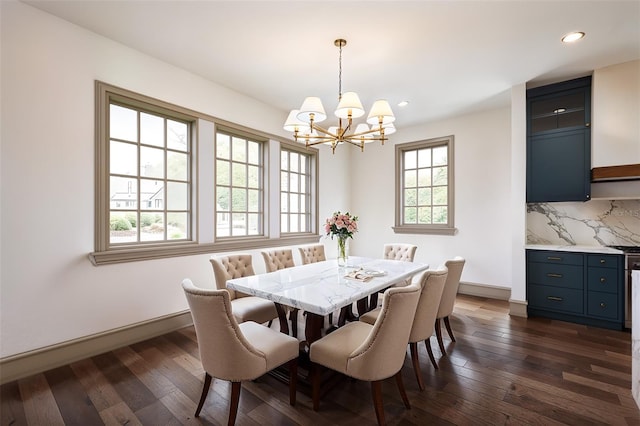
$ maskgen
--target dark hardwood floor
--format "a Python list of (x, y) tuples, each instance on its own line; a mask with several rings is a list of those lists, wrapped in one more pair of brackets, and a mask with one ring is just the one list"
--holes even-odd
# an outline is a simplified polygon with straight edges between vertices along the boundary
[[(427, 389), (419, 392), (408, 355), (403, 370), (403, 376), (412, 409), (405, 409), (393, 379), (385, 381), (383, 388), (387, 423), (393, 425), (500, 425), (504, 424), (539, 425), (640, 425), (640, 412), (631, 395), (631, 334), (536, 318), (523, 319), (508, 316), (508, 302), (459, 295), (451, 323), (458, 342), (451, 342), (444, 331), (447, 356), (442, 357), (434, 336), (432, 342), (434, 354), (439, 361), (439, 370), (432, 369), (424, 345), (420, 345), (420, 358)], [(193, 417), (204, 377), (193, 326), (1, 386), (1, 425), (135, 425), (226, 424), (230, 385), (215, 379), (200, 418)], [(313, 411), (310, 397), (302, 384), (295, 408), (288, 404), (288, 387), (269, 374), (255, 381), (243, 384), (237, 425), (376, 425), (369, 383), (345, 379), (324, 396), (318, 412)]]

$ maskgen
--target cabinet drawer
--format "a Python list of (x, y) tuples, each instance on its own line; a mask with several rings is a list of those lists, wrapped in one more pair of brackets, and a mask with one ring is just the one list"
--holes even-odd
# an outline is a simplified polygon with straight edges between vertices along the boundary
[(587, 258), (588, 266), (591, 267), (617, 268), (619, 260), (621, 256), (615, 255), (588, 255)]
[(548, 285), (568, 288), (583, 289), (583, 266), (572, 265), (539, 263), (529, 263), (529, 267), (527, 272), (528, 276), (528, 282), (534, 284)]
[(619, 290), (618, 269), (589, 267), (588, 270), (588, 291), (596, 291), (600, 292), (613, 293), (617, 294)]
[(618, 319), (618, 294), (595, 292), (588, 292), (588, 298), (587, 311), (588, 315), (600, 317), (614, 320)]
[(554, 251), (550, 251), (528, 250), (528, 258), (530, 262), (546, 262), (554, 264), (563, 264), (578, 265), (582, 266), (584, 263), (583, 256), (582, 254), (563, 252)]
[(528, 302), (531, 307), (579, 314), (583, 313), (583, 294), (582, 290), (564, 288), (548, 286), (534, 285), (529, 286)]

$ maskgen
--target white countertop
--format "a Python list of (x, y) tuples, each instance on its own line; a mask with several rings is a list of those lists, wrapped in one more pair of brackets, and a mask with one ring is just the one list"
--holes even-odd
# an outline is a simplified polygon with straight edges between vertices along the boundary
[[(424, 263), (354, 257), (349, 257), (349, 264), (354, 267), (338, 268), (336, 259), (282, 269), (274, 272), (227, 280), (227, 287), (249, 294), (257, 296), (285, 305), (297, 308), (320, 315), (326, 315), (386, 287), (402, 281), (428, 269), (429, 265)], [(366, 282), (362, 282), (346, 279), (345, 274), (361, 267), (366, 270), (383, 271), (384, 275), (378, 276)]]
[(609, 254), (624, 254), (623, 251), (616, 249), (604, 246), (595, 246), (573, 245), (547, 245), (532, 244), (528, 245), (525, 245), (525, 249), (538, 250), (551, 250), (555, 251), (578, 252), (592, 253)]

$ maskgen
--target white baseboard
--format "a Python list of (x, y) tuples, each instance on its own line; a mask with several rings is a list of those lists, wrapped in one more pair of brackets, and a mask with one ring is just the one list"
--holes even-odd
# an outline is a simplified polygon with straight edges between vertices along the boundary
[(475, 296), (501, 300), (505, 300), (509, 301), (510, 307), (510, 315), (527, 318), (527, 300), (523, 301), (511, 299), (511, 288), (493, 286), (482, 284), (464, 282), (460, 282), (458, 292), (460, 294), (470, 295)]
[(520, 300), (509, 299), (510, 307), (510, 316), (516, 316), (526, 318), (528, 317), (527, 310), (528, 302)]
[(0, 359), (0, 384), (10, 382), (84, 359), (176, 330), (192, 324), (192, 318), (189, 310), (115, 329), (77, 339), (14, 355)]
[(469, 295), (501, 300), (509, 300), (511, 295), (511, 289), (505, 287), (493, 286), (482, 284), (466, 282), (460, 282), (458, 289), (459, 294)]

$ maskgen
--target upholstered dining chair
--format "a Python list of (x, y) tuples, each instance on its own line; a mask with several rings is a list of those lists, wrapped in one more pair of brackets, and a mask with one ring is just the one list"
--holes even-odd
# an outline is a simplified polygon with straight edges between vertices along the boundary
[[(425, 387), (420, 369), (418, 349), (418, 343), (423, 341), (432, 364), (436, 370), (438, 367), (432, 351), (430, 339), (434, 332), (435, 326), (435, 320), (448, 273), (448, 269), (444, 268), (436, 270), (430, 270), (426, 271), (421, 275), (420, 280), (422, 286), (422, 290), (421, 294), (411, 328), (411, 332), (409, 338), (409, 345), (414, 372), (420, 389), (424, 391)], [(374, 325), (381, 311), (381, 307), (367, 313), (360, 317), (360, 321)]]
[(395, 243), (391, 244), (385, 244), (383, 247), (383, 258), (385, 259), (400, 260), (404, 261), (413, 262), (417, 248), (417, 246), (412, 244), (400, 243)]
[[(261, 251), (261, 253), (265, 263), (266, 272), (274, 272), (278, 270), (295, 266), (291, 249), (277, 249), (275, 250), (269, 250)], [(297, 337), (298, 320), (298, 314), (299, 310), (296, 308), (289, 308), (289, 319), (291, 323), (292, 335), (293, 337)]]
[(436, 335), (440, 349), (443, 355), (446, 355), (442, 335), (441, 324), (441, 320), (443, 320), (450, 338), (454, 342), (456, 341), (452, 331), (449, 318), (453, 311), (462, 272), (465, 262), (464, 258), (458, 256), (453, 259), (446, 261), (445, 265), (449, 271), (435, 322), (435, 327)]
[(231, 279), (255, 275), (252, 263), (252, 256), (248, 254), (231, 255), (215, 257), (209, 258), (212, 265), (217, 289), (221, 290), (224, 289), (229, 292), (231, 302), (233, 306), (233, 314), (238, 322), (253, 321), (261, 324), (267, 322), (271, 323), (274, 318), (278, 317), (277, 311), (274, 303), (268, 300), (258, 297), (245, 294), (231, 289), (227, 289), (226, 282)]
[(311, 344), (309, 355), (312, 365), (312, 388), (313, 410), (319, 410), (321, 368), (326, 367), (353, 378), (371, 382), (372, 396), (378, 424), (385, 424), (384, 409), (382, 397), (382, 381), (390, 377), (394, 377), (406, 408), (411, 408), (402, 380), (401, 370), (406, 353), (406, 347), (421, 291), (421, 282), (417, 282), (405, 287), (392, 287), (384, 293), (380, 315), (373, 325), (358, 321), (349, 323), (316, 341)]
[[(414, 261), (415, 253), (417, 249), (416, 245), (404, 243), (392, 243), (383, 245), (383, 259), (398, 260), (412, 262)], [(371, 310), (376, 308), (378, 304), (378, 293), (373, 293), (370, 297), (367, 310)], [(411, 283), (411, 279), (407, 279), (402, 285), (407, 285)], [(384, 293), (384, 290), (380, 291)]]
[(242, 381), (254, 380), (280, 365), (288, 363), (289, 371), (289, 397), (291, 406), (296, 404), (297, 369), (297, 360), (299, 353), (299, 343), (297, 339), (276, 331), (252, 321), (247, 321), (239, 324), (235, 318), (229, 292), (225, 290), (218, 290), (198, 288), (188, 278), (181, 283), (192, 314), (202, 366), (205, 372), (205, 376), (202, 394), (195, 413), (195, 418), (199, 416), (207, 396), (213, 377), (231, 382), (231, 392), (228, 425), (234, 425), (238, 408)]
[(302, 246), (298, 248), (302, 260), (302, 264), (307, 264), (314, 263), (326, 260), (324, 245), (322, 244), (314, 244), (312, 245)]

